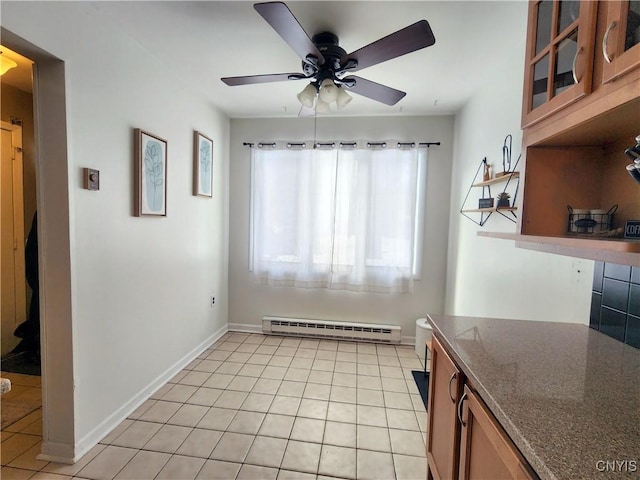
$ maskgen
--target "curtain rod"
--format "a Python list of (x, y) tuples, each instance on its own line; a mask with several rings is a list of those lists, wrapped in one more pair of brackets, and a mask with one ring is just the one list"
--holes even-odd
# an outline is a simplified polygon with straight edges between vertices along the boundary
[[(419, 142), (418, 145), (420, 147), (440, 146), (442, 142)], [(264, 143), (266, 142), (261, 142), (257, 144), (259, 148), (266, 146), (275, 147), (277, 143), (273, 142)], [(368, 142), (367, 145), (368, 147), (375, 146), (386, 146), (386, 142)], [(398, 146), (408, 146), (415, 147), (415, 142), (398, 142)], [(340, 142), (340, 146), (355, 146), (357, 142)], [(318, 142), (317, 145), (326, 146), (331, 146), (336, 144), (333, 142), (325, 143), (321, 142)], [(255, 144), (251, 142), (243, 142), (243, 146), (247, 146), (253, 148)], [(305, 143), (290, 143), (286, 146), (303, 146)]]

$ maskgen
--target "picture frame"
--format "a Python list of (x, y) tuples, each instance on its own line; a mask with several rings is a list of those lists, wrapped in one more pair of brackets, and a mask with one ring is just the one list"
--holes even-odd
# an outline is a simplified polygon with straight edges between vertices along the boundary
[(193, 196), (207, 197), (212, 198), (213, 178), (213, 140), (201, 132), (194, 130), (194, 168), (193, 191)]
[(164, 139), (136, 127), (134, 131), (134, 153), (135, 173), (134, 177), (135, 199), (134, 216), (140, 216), (165, 217), (167, 209), (167, 158), (168, 142)]

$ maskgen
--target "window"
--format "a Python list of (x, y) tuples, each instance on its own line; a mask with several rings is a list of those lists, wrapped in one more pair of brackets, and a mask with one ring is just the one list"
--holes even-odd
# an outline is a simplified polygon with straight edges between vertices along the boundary
[(252, 148), (251, 269), (254, 277), (267, 284), (313, 288), (326, 288), (385, 293), (411, 291), (417, 263), (416, 253), (419, 249), (422, 211), (421, 192), (425, 183), (426, 149), (408, 148), (355, 147), (307, 149), (299, 148), (281, 148), (276, 147)]

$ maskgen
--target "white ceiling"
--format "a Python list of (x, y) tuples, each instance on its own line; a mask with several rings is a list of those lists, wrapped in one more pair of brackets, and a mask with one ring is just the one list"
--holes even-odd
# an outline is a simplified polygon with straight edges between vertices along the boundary
[[(490, 70), (496, 58), (514, 48), (523, 48), (525, 32), (521, 31), (527, 2), (519, 1), (386, 1), (286, 1), (287, 5), (309, 36), (322, 31), (330, 31), (338, 35), (341, 47), (350, 52), (422, 19), (429, 22), (436, 38), (435, 45), (360, 71), (356, 75), (407, 92), (407, 96), (391, 107), (355, 94), (353, 101), (342, 110), (330, 114), (344, 116), (383, 115), (434, 115), (455, 113), (467, 100)], [(97, 13), (136, 41), (160, 62), (172, 63), (187, 86), (202, 92), (231, 118), (297, 116), (301, 107), (295, 96), (306, 84), (305, 80), (230, 87), (220, 81), (220, 77), (301, 71), (300, 59), (253, 8), (253, 2), (238, 1), (226, 2), (109, 1), (91, 3)]]

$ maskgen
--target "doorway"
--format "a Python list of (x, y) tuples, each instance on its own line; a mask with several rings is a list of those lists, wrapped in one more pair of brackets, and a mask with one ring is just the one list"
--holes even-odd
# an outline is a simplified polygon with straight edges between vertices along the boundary
[(0, 228), (2, 277), (0, 284), (0, 295), (2, 299), (0, 348), (3, 358), (19, 344), (20, 338), (13, 336), (16, 328), (27, 320), (32, 292), (25, 279), (25, 245), (36, 209), (36, 181), (33, 79), (32, 73), (34, 62), (28, 58), (0, 44), (0, 50), (4, 66), (8, 64), (14, 67), (4, 71), (0, 80), (0, 114), (2, 138), (2, 161), (0, 170), (1, 222)]
[(0, 267), (1, 333), (0, 348), (3, 359), (8, 354), (18, 345), (18, 338), (14, 336), (14, 332), (18, 326), (26, 320), (25, 251), (23, 186), (22, 131), (21, 126), (2, 121), (1, 126), (0, 201)]
[(25, 247), (36, 209), (36, 183), (33, 86), (32, 77), (32, 61), (1, 45), (2, 56), (11, 59), (16, 66), (4, 74), (0, 80), (1, 112), (0, 215), (1, 277), (0, 281), (1, 313), (1, 325), (0, 348), (2, 356), (2, 377), (11, 380), (12, 390), (2, 396), (2, 430), (10, 431), (27, 422), (42, 430), (41, 362), (38, 353), (39, 336), (36, 328), (30, 334), (29, 341), (33, 339), (28, 352), (24, 350), (24, 340), (14, 335), (15, 330), (28, 319), (31, 300), (38, 300), (38, 293), (34, 294), (26, 280)]

